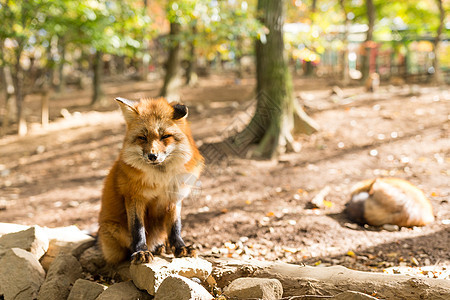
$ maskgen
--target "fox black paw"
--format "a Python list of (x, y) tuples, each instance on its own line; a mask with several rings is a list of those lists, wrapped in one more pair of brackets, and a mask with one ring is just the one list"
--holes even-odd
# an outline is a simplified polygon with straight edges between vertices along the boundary
[(175, 257), (177, 258), (182, 257), (197, 257), (197, 253), (195, 249), (191, 246), (184, 246), (180, 247), (172, 249), (172, 253), (173, 252)]
[(154, 250), (152, 251), (153, 255), (161, 255), (165, 252), (165, 248), (166, 249), (164, 244), (163, 244), (156, 246)]
[(153, 260), (153, 256), (151, 252), (146, 250), (142, 251), (140, 251), (134, 252), (131, 256), (131, 263), (136, 264), (143, 264), (151, 262)]

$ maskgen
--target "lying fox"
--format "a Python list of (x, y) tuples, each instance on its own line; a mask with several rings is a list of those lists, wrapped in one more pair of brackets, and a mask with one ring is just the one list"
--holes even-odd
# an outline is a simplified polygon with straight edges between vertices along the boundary
[(176, 257), (195, 256), (195, 250), (186, 246), (180, 235), (181, 227), (180, 214), (181, 202), (189, 193), (189, 184), (184, 178), (198, 178), (203, 167), (203, 159), (194, 143), (186, 118), (188, 113), (187, 107), (178, 103), (170, 104), (164, 98), (154, 99), (142, 99), (136, 102), (121, 98), (116, 98), (126, 121), (127, 129), (121, 152), (104, 183), (99, 220), (99, 241), (105, 259), (108, 263), (115, 264), (130, 258), (133, 264), (147, 263), (153, 259), (152, 254), (161, 252), (167, 242)]
[(375, 226), (380, 226), (386, 224), (398, 225), (402, 227), (423, 226), (434, 221), (433, 209), (430, 202), (422, 191), (407, 181), (397, 178), (376, 178), (378, 179), (366, 180), (358, 183), (353, 189), (351, 200), (346, 205), (345, 211), (348, 217), (353, 221), (360, 224), (367, 224)]

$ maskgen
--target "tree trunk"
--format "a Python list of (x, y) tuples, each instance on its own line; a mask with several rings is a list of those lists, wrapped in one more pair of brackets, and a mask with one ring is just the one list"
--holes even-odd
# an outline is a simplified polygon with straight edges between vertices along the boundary
[(343, 41), (342, 62), (342, 75), (343, 85), (346, 86), (348, 85), (350, 80), (349, 73), (349, 66), (348, 53), (349, 55), (348, 46), (348, 40), (349, 24), (349, 20), (347, 16), (347, 11), (345, 7), (345, 0), (339, 0), (339, 3), (345, 19), (344, 24)]
[(49, 88), (46, 88), (42, 90), (41, 95), (41, 124), (42, 128), (46, 129), (48, 127), (49, 121), (49, 104), (50, 92)]
[(363, 82), (368, 78), (370, 70), (371, 45), (371, 43), (373, 40), (373, 34), (375, 19), (375, 9), (374, 5), (373, 0), (366, 0), (366, 6), (368, 21), (368, 28), (364, 45), (364, 52), (362, 58), (362, 69), (361, 67), (362, 76), (361, 80)]
[(24, 113), (23, 104), (25, 96), (23, 90), (23, 80), (24, 75), (19, 62), (16, 64), (15, 69), (12, 75), (12, 79), (14, 88), (14, 92), (16, 100), (17, 117), (18, 127), (18, 135), (23, 136), (27, 134), (27, 125)]
[(93, 70), (93, 94), (91, 102), (91, 105), (95, 105), (101, 102), (102, 96), (103, 96), (103, 92), (101, 87), (102, 67), (103, 63), (102, 62), (102, 57), (103, 53), (100, 51), (96, 51), (94, 57), (92, 66)]
[(65, 82), (64, 71), (63, 73), (65, 62), (66, 52), (66, 48), (64, 44), (63, 44), (60, 39), (58, 42), (58, 46), (59, 50), (61, 56), (60, 61), (58, 65), (58, 78), (59, 78), (57, 87), (56, 88), (58, 92), (63, 92), (65, 88)]
[(257, 88), (257, 105), (255, 114), (247, 127), (232, 139), (234, 149), (238, 152), (248, 149), (248, 144), (258, 144), (252, 155), (264, 158), (271, 158), (286, 150), (299, 150), (292, 136), (293, 128), (301, 128), (303, 133), (311, 133), (316, 131), (318, 126), (304, 114), (299, 106), (294, 101), (292, 94), (292, 81), (285, 58), (282, 27), (284, 23), (285, 1), (258, 0), (258, 7), (260, 21), (270, 30), (265, 44), (258, 40), (255, 47), (256, 53)]
[[(306, 61), (305, 64), (305, 71), (304, 75), (307, 77), (308, 77), (312, 76), (314, 72), (314, 68), (313, 63), (312, 61)], [(310, 27), (312, 30), (314, 22), (317, 4), (317, 0), (312, 0), (311, 8), (312, 18), (311, 17), (312, 23), (311, 21)]]
[(160, 96), (174, 99), (178, 98), (178, 91), (180, 84), (180, 79), (178, 78), (180, 66), (180, 44), (178, 40), (178, 36), (181, 30), (181, 25), (178, 23), (170, 23), (169, 43), (170, 43), (169, 49), (169, 53), (167, 61), (165, 67), (166, 71), (163, 86), (160, 92)]
[(434, 46), (433, 50), (434, 54), (433, 64), (434, 72), (434, 80), (436, 84), (440, 85), (444, 83), (444, 80), (442, 72), (440, 68), (439, 59), (439, 50), (442, 38), (442, 34), (444, 26), (445, 15), (445, 11), (443, 5), (443, 1), (441, 0), (436, 0), (439, 10), (439, 24), (434, 42)]
[(197, 33), (197, 28), (195, 24), (193, 27), (192, 25), (192, 35), (193, 37), (191, 42), (190, 43), (190, 48), (188, 60), (188, 65), (186, 69), (185, 78), (185, 84), (188, 85), (191, 83), (192, 75), (196, 61), (195, 52), (195, 37)]

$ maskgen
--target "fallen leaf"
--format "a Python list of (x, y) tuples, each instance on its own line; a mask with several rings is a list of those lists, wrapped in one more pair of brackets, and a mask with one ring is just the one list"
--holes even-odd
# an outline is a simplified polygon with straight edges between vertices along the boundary
[(351, 257), (355, 257), (356, 256), (354, 252), (350, 250), (351, 251), (349, 251), (345, 254)]

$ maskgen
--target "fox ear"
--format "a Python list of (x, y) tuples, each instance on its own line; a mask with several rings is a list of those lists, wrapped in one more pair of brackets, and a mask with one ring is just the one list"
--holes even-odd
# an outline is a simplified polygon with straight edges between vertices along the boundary
[(121, 109), (125, 119), (127, 123), (135, 119), (135, 117), (139, 115), (138, 111), (136, 110), (135, 106), (137, 102), (120, 97), (115, 98), (115, 99), (118, 103)]
[(175, 104), (171, 104), (174, 109), (173, 116), (173, 120), (179, 120), (179, 119), (187, 117), (188, 113), (188, 109), (187, 106), (177, 103), (173, 103)]

